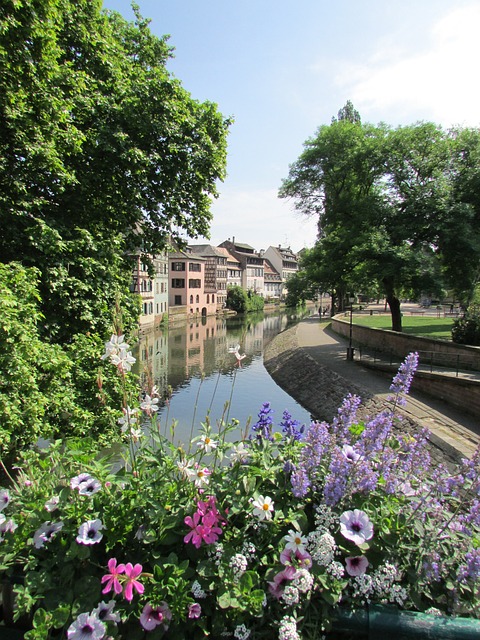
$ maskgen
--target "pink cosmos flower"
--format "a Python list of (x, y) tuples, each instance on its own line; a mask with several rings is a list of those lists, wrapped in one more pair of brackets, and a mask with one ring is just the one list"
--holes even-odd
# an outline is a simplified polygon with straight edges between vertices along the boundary
[(363, 575), (369, 565), (368, 559), (364, 556), (357, 556), (353, 557), (347, 557), (345, 561), (346, 561), (346, 569), (347, 573), (351, 576), (356, 576)]
[(141, 595), (144, 591), (144, 587), (136, 578), (140, 576), (142, 572), (143, 566), (137, 563), (133, 566), (130, 562), (125, 565), (124, 571), (126, 576), (124, 594), (125, 599), (131, 602), (133, 598), (133, 589), (135, 588), (137, 592)]
[(107, 566), (110, 573), (103, 576), (100, 583), (107, 583), (102, 591), (103, 594), (109, 593), (108, 592), (113, 589), (116, 595), (122, 593), (122, 586), (118, 578), (120, 574), (125, 573), (125, 565), (120, 563), (117, 567), (117, 562), (116, 558), (111, 558), (108, 562)]

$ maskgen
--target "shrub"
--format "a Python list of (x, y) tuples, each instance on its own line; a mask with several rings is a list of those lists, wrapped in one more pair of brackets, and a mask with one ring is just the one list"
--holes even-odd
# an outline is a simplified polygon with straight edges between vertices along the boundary
[(452, 328), (452, 341), (456, 343), (476, 346), (480, 346), (480, 314), (476, 308), (470, 308), (462, 317), (455, 319)]

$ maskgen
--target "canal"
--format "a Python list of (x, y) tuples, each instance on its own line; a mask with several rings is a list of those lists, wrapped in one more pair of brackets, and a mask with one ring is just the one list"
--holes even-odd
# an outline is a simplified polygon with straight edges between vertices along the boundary
[[(149, 378), (156, 385), (161, 398), (169, 398), (158, 413), (159, 428), (176, 443), (188, 443), (192, 436), (198, 435), (198, 429), (207, 416), (212, 426), (212, 433), (218, 432), (219, 423), (223, 420), (227, 423), (233, 419), (239, 420), (238, 427), (229, 435), (228, 440), (237, 439), (248, 430), (248, 426), (255, 423), (263, 403), (268, 402), (273, 410), (272, 417), (277, 430), (282, 430), (279, 426), (285, 410), (302, 424), (309, 425), (311, 418), (310, 414), (276, 384), (265, 369), (263, 362), (263, 351), (269, 341), (279, 333), (300, 320), (305, 314), (278, 311), (225, 318), (209, 317), (170, 328), (166, 330), (158, 329), (142, 334), (135, 354), (137, 358), (136, 371), (146, 386)], [(242, 358), (239, 362), (234, 352), (237, 347)]]

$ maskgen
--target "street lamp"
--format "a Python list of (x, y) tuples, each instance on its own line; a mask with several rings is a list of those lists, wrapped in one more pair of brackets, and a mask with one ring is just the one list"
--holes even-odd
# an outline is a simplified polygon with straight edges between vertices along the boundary
[(347, 349), (347, 360), (352, 361), (354, 360), (354, 349), (352, 345), (353, 322), (352, 316), (353, 312), (353, 304), (351, 301), (349, 312), (350, 310), (349, 329), (349, 345)]

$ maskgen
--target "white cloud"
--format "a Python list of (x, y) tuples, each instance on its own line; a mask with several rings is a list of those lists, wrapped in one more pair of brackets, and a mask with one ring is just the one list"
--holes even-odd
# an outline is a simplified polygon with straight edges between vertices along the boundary
[(452, 125), (480, 126), (480, 85), (477, 80), (480, 55), (480, 40), (478, 36), (480, 21), (480, 5), (476, 4), (452, 11), (434, 23), (416, 51), (405, 51), (397, 35), (391, 34), (392, 41), (387, 45), (385, 38), (368, 60), (351, 64), (345, 64), (337, 73), (335, 83), (344, 89), (365, 120), (374, 121), (383, 120), (393, 125), (392, 114), (403, 124), (428, 119), (448, 127)]
[(277, 191), (273, 189), (265, 189), (245, 190), (225, 187), (221, 189), (221, 197), (211, 206), (214, 217), (211, 227), (211, 243), (216, 245), (233, 236), (240, 242), (249, 244), (257, 250), (266, 249), (271, 245), (290, 246), (294, 251), (313, 246), (316, 238), (316, 221), (312, 218), (301, 217), (293, 210), (293, 203), (277, 198)]

